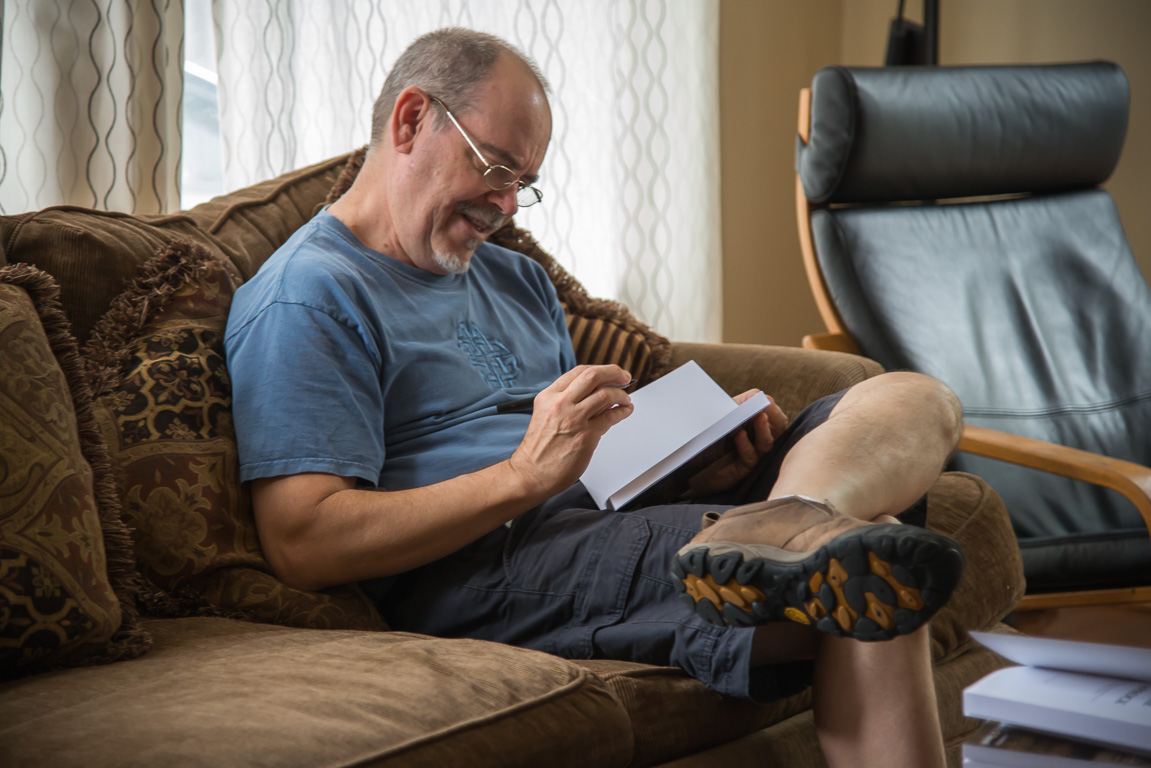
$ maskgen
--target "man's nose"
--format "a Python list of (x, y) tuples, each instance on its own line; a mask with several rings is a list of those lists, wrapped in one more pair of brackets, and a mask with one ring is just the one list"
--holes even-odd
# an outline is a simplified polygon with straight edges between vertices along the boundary
[(517, 190), (517, 185), (514, 184), (501, 190), (493, 190), (489, 193), (488, 198), (500, 211), (502, 215), (509, 217), (514, 215), (518, 211)]

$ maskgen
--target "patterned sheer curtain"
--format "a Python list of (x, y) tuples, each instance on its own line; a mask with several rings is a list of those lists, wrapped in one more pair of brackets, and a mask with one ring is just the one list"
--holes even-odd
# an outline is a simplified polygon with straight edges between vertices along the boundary
[(552, 84), (553, 140), (540, 175), (545, 203), (517, 214), (517, 223), (526, 228), (596, 296), (619, 299), (664, 335), (684, 341), (718, 341), (721, 335), (718, 146), (718, 0), (341, 0), (213, 0), (225, 189), (234, 189), (366, 144), (370, 107), (392, 62), (416, 36), (439, 27), (459, 25), (494, 33), (516, 44), (537, 61)]
[(0, 10), (0, 212), (17, 213), (56, 204), (70, 204), (101, 209), (151, 213), (179, 209), (180, 111), (182, 88), (183, 3), (179, 0), (4, 0)]

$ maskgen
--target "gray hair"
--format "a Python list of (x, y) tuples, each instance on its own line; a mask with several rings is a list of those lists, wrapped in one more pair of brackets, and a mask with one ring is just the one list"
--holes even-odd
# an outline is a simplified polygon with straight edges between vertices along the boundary
[[(430, 32), (415, 40), (400, 56), (389, 73), (373, 106), (370, 144), (375, 147), (384, 134), (400, 93), (407, 87), (417, 86), (444, 102), (455, 113), (464, 113), (473, 105), (477, 86), (487, 78), (496, 62), (503, 53), (513, 55), (529, 67), (545, 93), (550, 93), (550, 87), (536, 64), (518, 48), (493, 35), (459, 27), (452, 27)], [(436, 125), (441, 128), (446, 122), (445, 116), (437, 115)]]

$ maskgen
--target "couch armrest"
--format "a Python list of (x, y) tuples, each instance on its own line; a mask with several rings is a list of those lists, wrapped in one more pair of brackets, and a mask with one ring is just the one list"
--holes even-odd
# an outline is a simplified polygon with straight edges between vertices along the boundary
[(772, 397), (789, 416), (793, 416), (813, 401), (883, 372), (882, 367), (870, 359), (840, 352), (810, 350), (792, 347), (745, 344), (714, 344), (675, 342), (672, 346), (671, 369), (693, 359), (705, 370), (730, 394), (735, 395), (752, 388), (759, 388)]
[(933, 658), (938, 662), (964, 652), (971, 644), (968, 630), (989, 630), (1016, 608), (1025, 591), (1025, 581), (1021, 555), (1004, 502), (982, 478), (963, 472), (944, 472), (928, 492), (927, 528), (951, 537), (962, 547), (967, 559), (962, 581), (950, 600), (931, 621), (931, 639)]

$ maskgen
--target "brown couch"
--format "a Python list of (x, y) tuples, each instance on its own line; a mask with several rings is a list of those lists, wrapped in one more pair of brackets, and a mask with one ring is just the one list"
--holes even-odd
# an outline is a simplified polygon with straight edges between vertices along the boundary
[[(674, 669), (602, 660), (571, 661), (490, 642), (431, 638), (393, 631), (355, 586), (312, 593), (289, 589), (275, 579), (260, 552), (245, 490), (237, 481), (227, 379), (219, 344), (231, 292), (328, 198), (349, 158), (342, 157), (304, 169), (169, 216), (131, 216), (62, 206), (0, 220), (0, 595), (0, 764), (7, 766), (561, 766), (821, 766), (807, 693), (765, 707), (726, 699)], [(951, 763), (959, 765), (959, 743), (977, 724), (961, 715), (960, 690), (1005, 662), (969, 640), (967, 629), (996, 629), (1023, 592), (1019, 555), (1002, 504), (985, 483), (969, 475), (948, 473), (929, 495), (929, 526), (959, 540), (969, 559), (964, 581), (951, 603), (931, 623), (940, 712)], [(647, 378), (694, 358), (733, 394), (755, 385), (774, 395), (786, 411), (880, 372), (876, 363), (846, 354), (747, 345), (669, 344), (614, 303), (592, 300), (521, 232), (510, 228), (499, 239), (546, 262), (559, 289), (583, 360), (623, 359)], [(28, 458), (34, 451), (55, 451), (53, 460)]]

